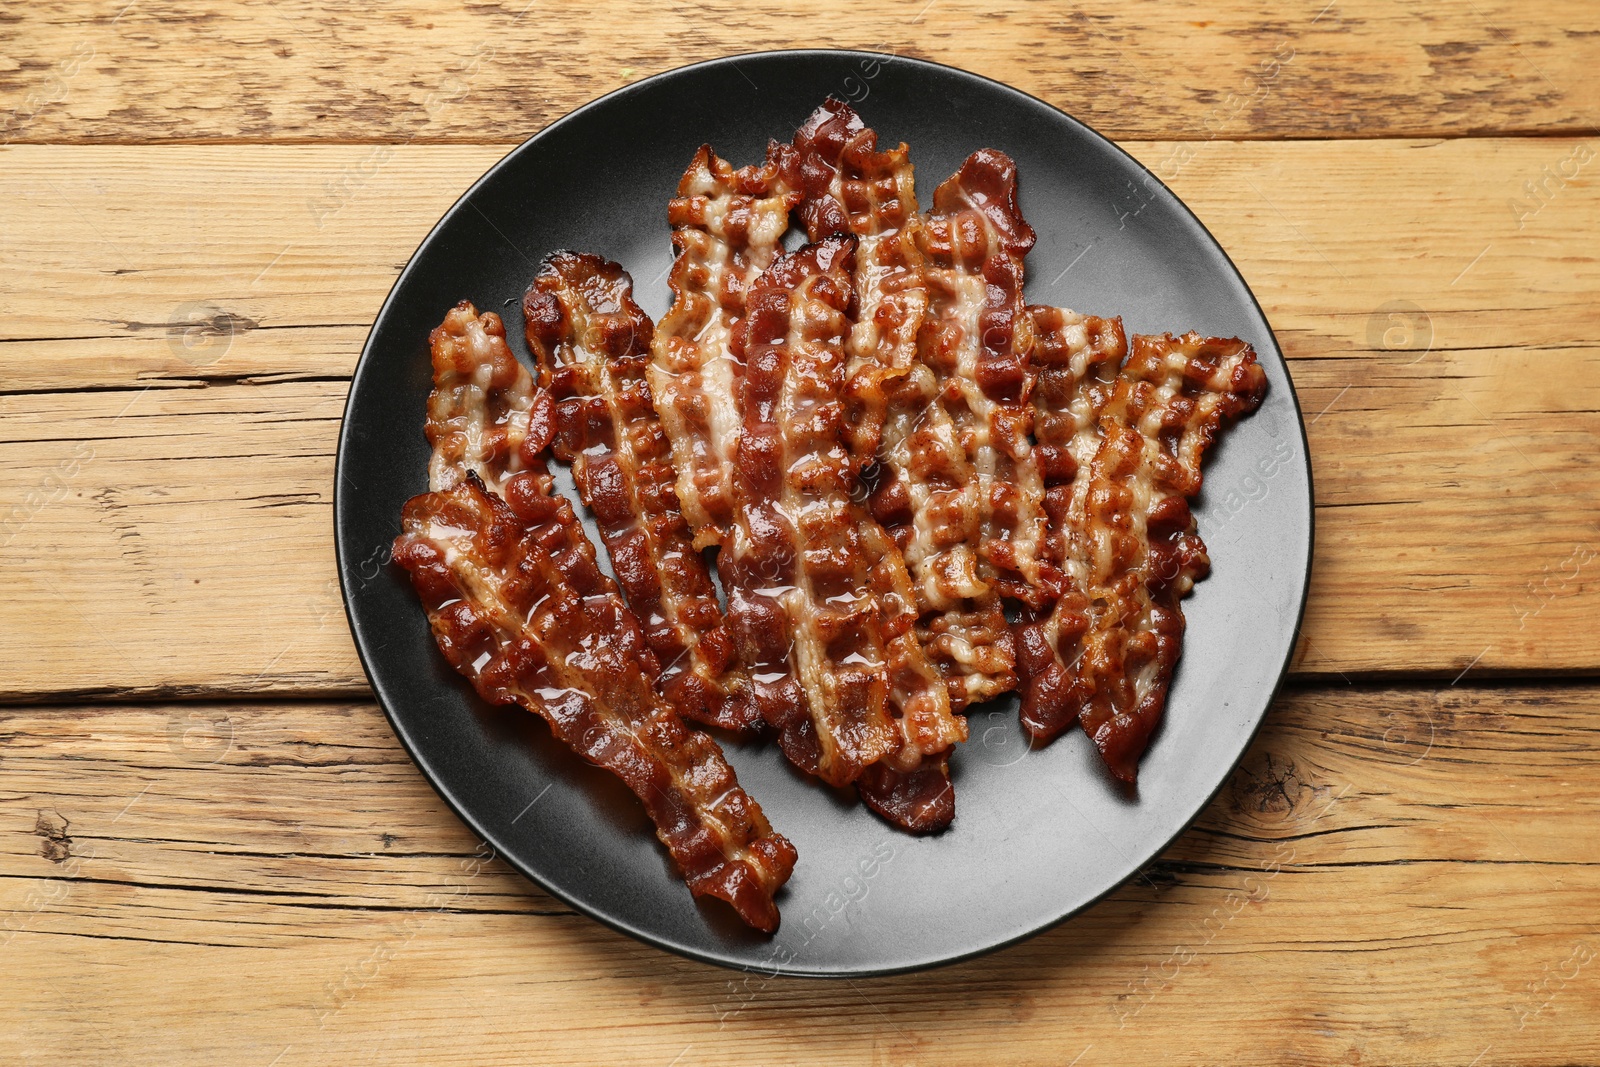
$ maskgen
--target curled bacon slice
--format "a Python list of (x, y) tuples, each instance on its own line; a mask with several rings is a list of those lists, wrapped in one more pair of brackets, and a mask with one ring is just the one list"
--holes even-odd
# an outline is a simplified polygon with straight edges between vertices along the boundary
[(1044, 484), (1031, 445), (1034, 377), (1028, 363), (1033, 324), (1024, 307), (1022, 258), (1034, 244), (1034, 234), (1017, 209), (1016, 165), (1005, 154), (987, 148), (973, 153), (956, 173), (938, 187), (920, 239), (925, 258), (931, 308), (920, 339), (920, 357), (942, 381), (937, 399), (970, 457), (975, 512), (979, 518), (980, 578), (995, 586), (1001, 594), (1034, 605), (1045, 603), (1057, 593), (1058, 577), (1045, 558)]
[(796, 854), (787, 840), (772, 831), (758, 805), (743, 791), (714, 740), (688, 729), (659, 695), (641, 664), (645, 641), (633, 617), (605, 581), (567, 501), (548, 495), (548, 476), (529, 470), (508, 480), (509, 503), (496, 496), (471, 472), (451, 490), (423, 494), (407, 503), (393, 557), (410, 572), (443, 653), (489, 703), (521, 705), (542, 717), (558, 737), (586, 760), (615, 774), (640, 798), (693, 894), (726, 900), (753, 927), (771, 933), (780, 921), (773, 895), (791, 874)]
[(1224, 421), (1255, 410), (1264, 398), (1267, 381), (1251, 347), (1238, 339), (1203, 338), (1191, 332), (1183, 336), (1134, 337), (1130, 356), (1100, 414), (1101, 442), (1087, 469), (1085, 508), (1086, 607), (1076, 683), (1091, 692), (1078, 717), (1114, 776), (1130, 784), (1136, 779), (1138, 761), (1161, 718), (1185, 627), (1179, 601), (1210, 566), (1188, 503), (1201, 489), (1201, 461)]
[(1087, 616), (1089, 552), (1084, 534), (1089, 465), (1100, 446), (1099, 416), (1114, 390), (1128, 348), (1121, 320), (1080, 315), (1061, 308), (1030, 306), (1035, 338), (1029, 361), (1036, 375), (1034, 453), (1046, 485), (1045, 504), (1048, 519), (1047, 556), (1066, 576), (1058, 601), (1046, 607), (1026, 610), (1015, 627), (1022, 724), (1037, 739), (1053, 738), (1072, 725), (1089, 696), (1085, 679), (1075, 669)]
[(719, 543), (732, 522), (735, 451), (742, 427), (735, 397), (742, 354), (737, 336), (745, 311), (746, 291), (778, 255), (792, 208), (801, 196), (791, 185), (790, 148), (773, 143), (763, 164), (735, 170), (705, 145), (697, 152), (668, 208), (677, 256), (668, 279), (675, 301), (656, 329), (648, 377), (657, 412), (670, 440), (678, 473), (677, 494), (698, 548)]
[(890, 401), (889, 392), (916, 367), (918, 334), (927, 311), (928, 295), (923, 275), (923, 256), (915, 241), (921, 222), (908, 146), (903, 143), (891, 150), (878, 151), (875, 136), (849, 105), (830, 97), (796, 132), (794, 164), (804, 196), (797, 210), (811, 242), (836, 234), (853, 234), (858, 238), (854, 274), (858, 308), (846, 345), (848, 360), (845, 389), (846, 439), (859, 463), (869, 464), (877, 453)]
[(912, 831), (932, 831), (947, 825), (955, 810), (945, 754), (966, 735), (965, 722), (952, 715), (945, 685), (915, 638), (915, 595), (895, 544), (852, 494), (855, 466), (842, 438), (845, 335), (849, 330), (855, 238), (833, 237), (777, 259), (750, 290), (739, 404), (745, 427), (738, 444), (735, 524), (718, 560), (729, 592), (729, 617), (764, 713), (779, 730), (780, 744), (793, 763), (835, 785), (856, 781), (864, 802), (892, 822)]
[[(981, 471), (992, 466), (985, 445), (995, 411), (986, 398), (980, 415), (964, 405), (957, 375), (976, 375), (984, 353), (975, 349), (967, 361), (930, 362), (919, 357), (919, 345), (929, 340), (938, 315), (946, 317), (943, 339), (954, 342), (963, 322), (947, 301), (930, 310), (930, 297), (965, 266), (951, 253), (950, 240), (976, 225), (985, 248), (966, 251), (1021, 256), (1032, 238), (1019, 216), (991, 222), (981, 215), (956, 222), (948, 214), (935, 221), (939, 262), (931, 264), (922, 247), (927, 221), (918, 208), (908, 147), (878, 151), (875, 135), (847, 104), (830, 98), (797, 132), (794, 143), (804, 199), (798, 210), (812, 240), (836, 232), (854, 233), (859, 243), (854, 279), (860, 309), (847, 341), (847, 437), (858, 461), (876, 481), (871, 512), (891, 531), (913, 577), (919, 612), (919, 638), (946, 680), (956, 709), (1008, 692), (1016, 684), (1012, 640), (1000, 603), (1001, 588), (985, 577), (982, 551), (987, 510), (994, 499), (992, 478), (986, 485)], [(974, 270), (965, 291), (971, 299), (971, 330), (989, 294), (984, 278)], [(1005, 157), (972, 159), (962, 173), (981, 170)], [(946, 208), (961, 200), (943, 188)], [(929, 269), (939, 271), (940, 284), (930, 285)], [(1027, 448), (1025, 427), (1019, 445)]]
[(548, 259), (523, 301), (527, 341), (539, 364), (541, 381), (555, 398), (553, 452), (572, 467), (575, 484), (599, 525), (618, 580), (662, 668), (659, 685), (666, 698), (688, 719), (743, 732), (752, 731), (760, 722), (728, 633), (704, 557), (694, 546), (677, 502), (669, 444), (654, 408), (645, 376), (653, 325), (632, 297), (632, 278), (617, 264), (595, 256), (561, 252)]
[(433, 450), (429, 471), (432, 490), (452, 488), (470, 470), (497, 492), (508, 478), (522, 470), (538, 467), (551, 433), (549, 399), (533, 387), (531, 375), (507, 348), (502, 320), (492, 312), (480, 316), (470, 301), (461, 301), (447, 316), (429, 337), (435, 385), (429, 399), (425, 433)]
[(725, 899), (752, 927), (771, 932), (779, 925), (774, 895), (793, 870), (793, 845), (771, 829), (757, 803), (741, 789), (715, 741), (688, 730), (654, 686), (659, 667), (636, 619), (600, 567), (569, 502), (552, 496), (542, 451), (553, 430), (550, 399), (509, 351), (499, 317), (462, 302), (434, 334), (435, 390), (430, 398), (428, 436), (436, 447), (429, 474), (435, 489), (406, 503), (393, 557), (410, 572), (445, 658), (492, 704), (518, 703), (547, 721), (556, 735), (584, 758), (615, 773), (638, 795), (694, 894)]

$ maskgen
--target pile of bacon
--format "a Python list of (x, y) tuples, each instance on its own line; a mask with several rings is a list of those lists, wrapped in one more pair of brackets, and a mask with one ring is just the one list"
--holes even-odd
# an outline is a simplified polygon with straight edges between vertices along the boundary
[[(1188, 504), (1201, 488), (1201, 459), (1224, 421), (1257, 408), (1266, 380), (1250, 346), (1236, 339), (1125, 335), (1120, 320), (1025, 304), (1022, 265), (1036, 238), (1018, 210), (1015, 164), (998, 150), (978, 150), (919, 209), (907, 146), (882, 151), (851, 108), (831, 99), (760, 164), (737, 169), (701, 147), (668, 207), (675, 249), (671, 310), (654, 326), (634, 301), (629, 274), (597, 256), (558, 252), (545, 261), (522, 306), (536, 377), (510, 351), (500, 317), (462, 302), (431, 335), (435, 383), (427, 414), (431, 491), (407, 503), (394, 557), (410, 572), (443, 653), (488, 702), (529, 708), (583, 758), (618, 775), (641, 799), (693, 893), (727, 900), (752, 927), (771, 932), (779, 920), (774, 898), (797, 857), (737, 782), (716, 741), (684, 720), (746, 735), (770, 730), (793, 765), (835, 787), (854, 784), (863, 802), (893, 825), (915, 833), (944, 829), (955, 813), (948, 757), (967, 735), (964, 708), (1018, 689), (1024, 728), (1042, 742), (1080, 722), (1114, 776), (1127, 784), (1162, 713), (1185, 626), (1179, 602), (1209, 565)], [(545, 453), (566, 464), (602, 535), (615, 581), (602, 570), (570, 502), (553, 491)], [(810, 244), (785, 253), (783, 239), (797, 220)], [(704, 549), (713, 547), (721, 600)]]

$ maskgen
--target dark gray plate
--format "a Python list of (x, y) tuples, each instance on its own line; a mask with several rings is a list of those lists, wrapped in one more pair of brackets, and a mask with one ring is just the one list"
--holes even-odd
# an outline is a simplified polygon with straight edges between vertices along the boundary
[[(948, 67), (858, 52), (796, 51), (726, 58), (654, 76), (579, 109), (530, 139), (479, 179), (424, 240), (382, 307), (354, 376), (338, 453), (335, 517), (340, 573), (354, 638), (377, 697), (424, 774), (469, 825), (529, 878), (598, 920), (658, 946), (718, 964), (804, 975), (860, 976), (928, 967), (993, 949), (1046, 928), (1093, 902), (1139, 870), (1190, 823), (1229, 774), (1259, 725), (1287, 664), (1304, 603), (1312, 540), (1312, 495), (1305, 437), (1287, 370), (1266, 318), (1226, 254), (1183, 204), (1119, 148), (1052, 107), (1003, 85)], [(421, 429), (429, 383), (428, 332), (460, 298), (502, 313), (520, 351), (520, 297), (544, 254), (564, 247), (616, 258), (633, 272), (641, 304), (654, 316), (666, 310), (670, 246), (664, 208), (696, 146), (708, 141), (735, 164), (758, 160), (769, 138), (785, 139), (829, 93), (850, 99), (886, 143), (910, 143), (923, 197), (977, 147), (1004, 149), (1019, 165), (1023, 211), (1040, 236), (1027, 264), (1029, 300), (1124, 317), (1129, 332), (1185, 331), (1245, 338), (1255, 346), (1272, 384), (1263, 408), (1228, 433), (1209, 465), (1198, 525), (1212, 551), (1213, 573), (1186, 603), (1189, 634), (1163, 727), (1143, 762), (1136, 799), (1115, 788), (1080, 731), (1029, 752), (1011, 701), (974, 711), (970, 741), (953, 759), (959, 811), (949, 832), (915, 840), (789, 770), (771, 744), (726, 745), (741, 781), (798, 849), (801, 862), (780, 900), (784, 925), (772, 939), (745, 930), (721, 903), (694, 903), (635, 801), (620, 784), (569, 755), (531, 714), (485, 707), (439, 655), (405, 575), (387, 560), (403, 501), (425, 489), (427, 449)]]

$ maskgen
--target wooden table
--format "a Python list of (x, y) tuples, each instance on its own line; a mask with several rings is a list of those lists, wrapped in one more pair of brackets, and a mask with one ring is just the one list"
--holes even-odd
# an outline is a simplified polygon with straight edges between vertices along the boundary
[[(1600, 672), (1597, 282), (1600, 8), (1573, 0), (1394, 6), (1369, 0), (1245, 3), (820, 3), (805, 17), (757, 3), (346, 4), (33, 0), (0, 14), (0, 634), (0, 1060), (102, 1063), (851, 1063), (1562, 1064), (1600, 1062)], [(1256, 291), (1290, 360), (1310, 431), (1318, 498), (1315, 579), (1291, 680), (1239, 770), (1190, 832), (1132, 883), (1065, 925), (991, 957), (910, 977), (850, 982), (751, 979), (639, 945), (566, 908), (493, 860), (421, 779), (370, 697), (345, 624), (334, 573), (330, 515), (335, 439), (348, 379), (369, 324), (398, 270), (452, 198), (513, 145), (584, 100), (675, 64), (741, 51), (817, 44), (875, 48), (944, 61), (1010, 82), (1093, 124), (1155, 170), (1213, 230)]]

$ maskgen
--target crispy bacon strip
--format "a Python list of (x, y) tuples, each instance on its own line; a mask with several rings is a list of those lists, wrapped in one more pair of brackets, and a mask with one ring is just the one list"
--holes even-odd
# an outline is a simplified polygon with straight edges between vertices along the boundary
[(979, 532), (980, 576), (1003, 594), (1033, 605), (1049, 601), (1057, 592), (1058, 578), (1045, 560), (1044, 484), (1031, 446), (1033, 375), (1028, 365), (1033, 324), (1024, 307), (1022, 258), (1032, 247), (1036, 237), (1017, 209), (1016, 165), (1005, 154), (987, 148), (972, 154), (957, 172), (938, 187), (919, 240), (927, 261), (930, 308), (920, 341), (920, 356), (942, 380), (937, 402), (947, 414), (971, 461)]
[(594, 256), (562, 252), (551, 256), (526, 294), (523, 304), (527, 341), (539, 364), (541, 382), (555, 398), (553, 452), (572, 467), (576, 487), (598, 522), (618, 580), (654, 654), (663, 666), (658, 685), (679, 713), (692, 720), (741, 732), (751, 732), (761, 721), (749, 694), (748, 678), (736, 667), (735, 654), (703, 555), (692, 546), (690, 533), (678, 506), (669, 444), (654, 409), (645, 376), (653, 324), (632, 298), (632, 278), (617, 264)]
[(911, 831), (932, 831), (947, 825), (955, 810), (945, 754), (966, 735), (965, 722), (951, 714), (946, 686), (916, 640), (914, 596), (902, 558), (891, 540), (853, 496), (854, 464), (842, 438), (845, 335), (848, 331), (854, 237), (833, 237), (777, 259), (750, 292), (739, 403), (745, 426), (738, 445), (735, 527), (718, 560), (729, 592), (729, 618), (765, 713), (780, 732), (780, 744), (793, 763), (835, 785), (856, 781), (864, 802), (892, 822)]
[(1088, 468), (1085, 513), (1087, 618), (1077, 670), (1081, 684), (1092, 692), (1079, 717), (1113, 775), (1130, 785), (1136, 778), (1138, 760), (1161, 718), (1185, 627), (1180, 602), (1210, 565), (1187, 501), (1201, 490), (1201, 461), (1223, 422), (1255, 410), (1264, 398), (1267, 381), (1251, 347), (1238, 339), (1203, 338), (1193, 332), (1178, 338), (1136, 336), (1126, 365), (1100, 416), (1102, 441)]
[(1026, 610), (1015, 627), (1022, 724), (1037, 739), (1053, 738), (1072, 725), (1089, 696), (1084, 678), (1074, 670), (1087, 623), (1089, 551), (1085, 542), (1088, 468), (1100, 445), (1099, 416), (1114, 389), (1128, 348), (1121, 320), (1084, 316), (1059, 308), (1030, 306), (1035, 338), (1029, 359), (1036, 375), (1034, 453), (1046, 486), (1045, 506), (1049, 521), (1047, 540), (1048, 559), (1066, 575), (1060, 597), (1053, 605)]
[[(429, 407), (429, 438), (434, 441), (433, 490), (407, 502), (393, 556), (410, 572), (443, 654), (491, 704), (517, 703), (547, 720), (554, 734), (584, 758), (615, 773), (639, 796), (693, 893), (726, 900), (748, 924), (770, 933), (779, 925), (774, 895), (791, 874), (796, 855), (790, 842), (772, 831), (758, 805), (741, 789), (714, 740), (688, 730), (654, 686), (658, 666), (637, 621), (603, 571), (568, 501), (553, 496), (541, 453), (552, 432), (548, 401), (508, 350), (499, 318), (462, 303), (435, 334), (436, 388)], [(473, 435), (456, 427), (509, 427), (504, 444), (495, 432)], [(451, 338), (467, 338), (471, 353), (458, 352)], [(499, 418), (499, 412), (528, 413), (526, 418)]]
[(876, 458), (890, 402), (889, 392), (917, 366), (917, 340), (928, 306), (923, 256), (915, 241), (921, 222), (908, 146), (903, 143), (889, 151), (877, 151), (876, 136), (847, 104), (830, 97), (801, 127), (794, 137), (795, 165), (805, 197), (797, 211), (812, 243), (835, 234), (853, 234), (858, 238), (854, 275), (858, 309), (846, 343), (845, 435), (854, 457), (864, 467)]
[(425, 434), (433, 450), (429, 471), (431, 490), (451, 489), (470, 470), (497, 492), (511, 476), (524, 469), (543, 468), (540, 456), (549, 440), (549, 398), (534, 388), (530, 373), (507, 348), (502, 320), (491, 312), (480, 317), (470, 301), (462, 301), (447, 314), (442, 324), (429, 335), (435, 386), (429, 398)]
[(517, 703), (546, 719), (554, 734), (585, 759), (616, 774), (640, 798), (693, 894), (726, 900), (752, 927), (772, 933), (780, 921), (773, 895), (791, 874), (796, 854), (787, 839), (773, 832), (758, 805), (739, 785), (714, 740), (688, 729), (656, 691), (640, 660), (647, 651), (635, 619), (604, 580), (568, 502), (548, 495), (548, 475), (527, 470), (508, 481), (509, 504), (493, 494), (471, 472), (451, 490), (414, 497), (406, 506), (393, 557), (411, 573), (442, 652), (490, 704)]
[[(430, 461), (430, 491), (454, 489), (471, 473), (491, 492), (504, 498), (509, 480), (526, 471), (548, 474), (545, 453), (555, 437), (554, 405), (547, 389), (540, 386), (507, 346), (503, 321), (495, 312), (480, 313), (470, 301), (463, 300), (430, 335), (434, 380), (424, 432), (433, 449)], [(574, 550), (589, 543), (580, 526), (572, 528)], [(645, 666), (654, 674), (660, 670), (653, 652), (646, 648)]]
[(742, 427), (735, 397), (743, 353), (738, 340), (747, 290), (776, 257), (799, 193), (791, 187), (790, 147), (772, 143), (765, 163), (736, 170), (703, 145), (682, 178), (668, 213), (678, 254), (668, 279), (675, 301), (656, 329), (648, 377), (657, 412), (671, 442), (678, 478), (677, 495), (698, 547), (721, 543), (732, 522), (735, 452)]
[[(798, 209), (812, 241), (836, 232), (854, 233), (860, 241), (854, 278), (860, 309), (847, 341), (847, 437), (861, 467), (881, 460), (871, 505), (874, 515), (893, 533), (914, 579), (919, 612), (919, 639), (947, 681), (953, 706), (959, 709), (1010, 690), (1016, 682), (1012, 641), (1000, 604), (1000, 589), (980, 575), (986, 496), (956, 417), (941, 397), (936, 367), (919, 359), (919, 338), (926, 335), (930, 307), (929, 264), (918, 242), (924, 235), (907, 145), (879, 152), (874, 134), (848, 105), (830, 98), (798, 131), (794, 141), (805, 199)], [(942, 231), (947, 241), (951, 222), (944, 218)], [(1022, 253), (1022, 240), (1010, 242)]]

